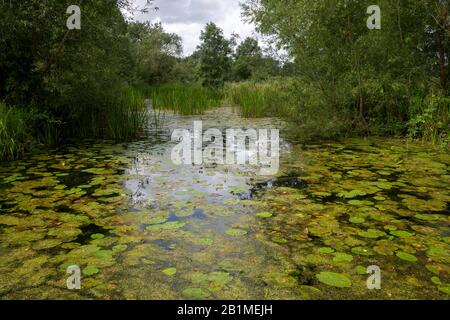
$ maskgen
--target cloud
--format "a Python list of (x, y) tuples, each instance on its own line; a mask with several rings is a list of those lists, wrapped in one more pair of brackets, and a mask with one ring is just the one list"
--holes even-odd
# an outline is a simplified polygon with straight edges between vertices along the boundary
[[(254, 26), (243, 22), (241, 18), (241, 10), (239, 4), (240, 0), (155, 0), (154, 5), (160, 8), (158, 11), (151, 11), (145, 14), (137, 14), (135, 19), (139, 21), (161, 22), (166, 31), (179, 34), (183, 39), (184, 51), (184, 55), (189, 55), (194, 52), (198, 44), (201, 31), (207, 22), (215, 22), (219, 27), (223, 29), (225, 37), (230, 37), (232, 33), (236, 33), (240, 35), (242, 39), (248, 36), (256, 36)], [(142, 5), (146, 0), (137, 0), (136, 3)]]

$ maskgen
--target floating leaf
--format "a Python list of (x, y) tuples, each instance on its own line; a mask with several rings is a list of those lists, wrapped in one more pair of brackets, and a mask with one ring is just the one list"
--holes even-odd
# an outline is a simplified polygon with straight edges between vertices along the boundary
[(403, 260), (411, 262), (416, 262), (417, 260), (417, 258), (415, 256), (405, 252), (400, 251), (396, 253), (396, 256)]
[(167, 268), (162, 271), (162, 272), (168, 276), (173, 276), (177, 271), (177, 269), (172, 267), (171, 268)]
[(189, 298), (193, 298), (200, 299), (208, 298), (210, 295), (207, 291), (201, 288), (187, 288), (182, 291), (182, 293), (183, 295)]
[(273, 216), (273, 214), (269, 212), (259, 212), (261, 213), (257, 213), (256, 216), (262, 218), (269, 218)]
[(356, 217), (351, 217), (349, 220), (349, 222), (356, 224), (360, 224), (365, 222), (365, 219), (364, 218), (355, 216)]
[(332, 272), (322, 272), (318, 274), (317, 273), (316, 277), (320, 282), (328, 285), (340, 288), (346, 288), (351, 286), (352, 285), (351, 281), (346, 275), (338, 273)]
[(344, 262), (351, 262), (353, 259), (354, 258), (350, 255), (345, 253), (336, 252), (338, 253), (334, 253), (334, 255), (333, 262), (337, 263)]
[(87, 267), (83, 269), (82, 273), (87, 276), (93, 275), (98, 273), (99, 271), (99, 269), (94, 266), (87, 266)]
[(398, 237), (403, 238), (405, 238), (413, 236), (413, 234), (406, 231), (399, 230), (397, 231), (391, 231), (390, 234), (391, 234)]
[(318, 251), (319, 253), (326, 254), (330, 254), (334, 252), (335, 250), (333, 248), (327, 247), (321, 247), (323, 248), (319, 248)]
[(246, 230), (238, 229), (229, 229), (225, 232), (227, 235), (234, 236), (242, 236), (247, 234), (247, 231)]
[(358, 232), (358, 235), (364, 237), (374, 239), (379, 238), (387, 235), (386, 234), (384, 231), (382, 231), (374, 229), (367, 229), (369, 230), (365, 231)]

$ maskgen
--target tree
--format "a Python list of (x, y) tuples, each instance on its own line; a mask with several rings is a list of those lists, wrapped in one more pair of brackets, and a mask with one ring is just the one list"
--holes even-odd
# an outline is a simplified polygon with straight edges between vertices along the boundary
[(233, 73), (233, 80), (238, 81), (247, 80), (251, 78), (262, 59), (262, 51), (258, 44), (258, 40), (249, 37), (242, 41), (237, 48), (234, 56)]
[(170, 74), (177, 63), (177, 59), (182, 54), (182, 41), (180, 36), (165, 32), (160, 23), (155, 24), (147, 23), (131, 23), (129, 26), (129, 34), (132, 42), (138, 76), (148, 84), (164, 83), (170, 81)]
[(362, 0), (326, 0), (322, 1), (302, 0), (287, 0), (282, 2), (275, 0), (247, 0), (243, 6), (245, 16), (257, 24), (258, 30), (267, 35), (276, 37), (279, 47), (285, 48), (295, 59), (298, 78), (308, 85), (308, 90), (315, 90), (323, 106), (331, 106), (337, 113), (350, 115), (353, 120), (352, 124), (366, 130), (370, 121), (388, 122), (392, 119), (407, 120), (409, 106), (415, 93), (432, 92), (437, 78), (442, 93), (448, 85), (449, 45), (449, 18), (448, 1), (438, 0), (382, 0), (378, 1), (382, 14), (382, 30), (369, 30), (366, 25), (368, 1)]
[(200, 37), (201, 43), (197, 48), (199, 57), (199, 72), (204, 86), (218, 87), (222, 86), (225, 81), (229, 79), (231, 66), (231, 54), (230, 41), (223, 36), (223, 31), (213, 23), (208, 23), (202, 32)]

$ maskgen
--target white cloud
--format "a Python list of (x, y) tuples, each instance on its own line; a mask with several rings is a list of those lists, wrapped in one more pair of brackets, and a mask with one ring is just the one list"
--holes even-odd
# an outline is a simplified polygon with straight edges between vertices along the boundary
[[(232, 33), (238, 33), (242, 39), (248, 36), (256, 36), (254, 26), (243, 22), (241, 18), (241, 10), (239, 4), (240, 0), (155, 0), (154, 5), (160, 8), (158, 11), (151, 11), (145, 14), (137, 14), (135, 18), (139, 21), (149, 21), (154, 22), (161, 21), (166, 31), (180, 35), (183, 39), (184, 51), (184, 55), (189, 55), (194, 52), (198, 44), (201, 31), (207, 22), (213, 22), (223, 29), (225, 37), (230, 37)], [(142, 4), (146, 0), (137, 0), (136, 4)]]

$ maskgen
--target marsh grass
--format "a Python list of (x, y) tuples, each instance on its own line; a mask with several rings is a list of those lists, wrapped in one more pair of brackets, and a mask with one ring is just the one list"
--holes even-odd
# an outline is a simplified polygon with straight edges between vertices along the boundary
[(219, 107), (222, 103), (223, 95), (221, 91), (217, 89), (208, 88), (197, 85), (164, 84), (140, 89), (143, 94), (148, 98), (152, 100), (154, 109), (170, 110), (183, 115), (189, 115), (202, 114), (207, 110), (215, 107)]
[(24, 153), (30, 145), (30, 134), (25, 122), (25, 115), (23, 111), (19, 109), (9, 107), (0, 102), (0, 159), (7, 160), (11, 160), (23, 156)]
[(287, 116), (293, 110), (293, 101), (291, 91), (290, 92), (292, 84), (289, 80), (284, 79), (283, 81), (273, 80), (260, 83), (249, 82), (235, 83), (227, 84), (224, 90), (228, 101), (233, 108), (237, 108), (242, 116), (248, 118), (257, 118), (267, 116)]
[(133, 88), (129, 87), (122, 90), (119, 94), (112, 96), (105, 96), (101, 103), (94, 106), (90, 104), (86, 104), (79, 107), (82, 111), (77, 113), (77, 117), (73, 119), (72, 123), (67, 124), (68, 130), (65, 131), (70, 132), (69, 137), (88, 138), (100, 138), (111, 139), (117, 141), (124, 141), (138, 137), (143, 130), (148, 120), (148, 111), (144, 103), (145, 99), (141, 92)]

